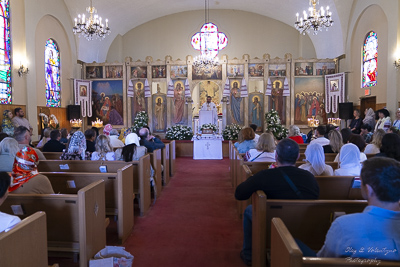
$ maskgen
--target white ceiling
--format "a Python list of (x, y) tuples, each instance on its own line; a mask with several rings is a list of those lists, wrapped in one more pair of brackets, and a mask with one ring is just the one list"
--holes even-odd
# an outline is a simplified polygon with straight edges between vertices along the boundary
[[(130, 30), (142, 24), (157, 18), (185, 11), (204, 10), (204, 0), (143, 0), (139, 1), (125, 0), (93, 0), (93, 6), (97, 9), (99, 14), (103, 19), (108, 18), (110, 22), (110, 27), (112, 31), (111, 35), (101, 42), (93, 42), (79, 41), (79, 46), (78, 51), (84, 51), (87, 55), (87, 48), (99, 48), (90, 57), (99, 62), (104, 61), (108, 48), (113, 40), (118, 34), (123, 35)], [(216, 1), (212, 0), (209, 4), (210, 13), (215, 14), (216, 10), (221, 9), (231, 9), (252, 12), (272, 18), (292, 26), (295, 20), (296, 13), (308, 8), (308, 0), (222, 0)], [(318, 58), (335, 57), (344, 53), (344, 37), (342, 24), (347, 25), (349, 18), (350, 12), (341, 12), (351, 10), (354, 0), (320, 0), (320, 6), (330, 6), (335, 24), (329, 31), (320, 33), (316, 36), (310, 36), (314, 44)], [(64, 0), (71, 17), (71, 21), (80, 13), (84, 12), (86, 7), (90, 5), (90, 0)], [(341, 11), (339, 18), (337, 10)], [(78, 52), (78, 58), (83, 58)]]

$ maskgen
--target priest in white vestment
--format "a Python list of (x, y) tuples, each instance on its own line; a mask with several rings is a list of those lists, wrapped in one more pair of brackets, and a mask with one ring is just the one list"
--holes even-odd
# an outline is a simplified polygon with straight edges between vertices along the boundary
[(218, 115), (217, 109), (216, 105), (212, 102), (210, 101), (212, 100), (211, 96), (207, 96), (207, 102), (206, 102), (202, 105), (201, 110), (210, 111), (214, 111), (213, 116), (213, 124), (217, 125)]

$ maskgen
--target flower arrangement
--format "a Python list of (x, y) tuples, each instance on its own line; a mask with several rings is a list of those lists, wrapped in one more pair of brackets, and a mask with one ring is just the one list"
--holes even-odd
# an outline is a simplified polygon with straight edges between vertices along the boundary
[(212, 130), (213, 132), (217, 131), (217, 125), (209, 123), (208, 124), (204, 124), (201, 126), (201, 130)]
[(58, 120), (54, 114), (50, 114), (50, 119), (49, 121), (49, 116), (43, 113), (39, 113), (38, 115), (43, 118), (42, 119), (43, 127), (45, 128), (49, 127), (53, 129), (57, 129), (59, 128), (59, 124)]
[(278, 112), (272, 109), (272, 110), (268, 112), (265, 114), (265, 118), (267, 125), (267, 131), (271, 132), (277, 140), (280, 140), (287, 137), (288, 133), (288, 129), (284, 127), (281, 123)]
[(166, 134), (166, 136), (165, 136), (167, 140), (191, 140), (193, 136), (193, 133), (192, 128), (184, 125), (175, 125), (167, 129)]
[(145, 111), (142, 111), (138, 112), (134, 120), (132, 128), (132, 132), (135, 132), (143, 127), (148, 125), (148, 121), (149, 119), (148, 115)]
[(223, 136), (224, 140), (236, 140), (238, 139), (238, 135), (240, 131), (242, 128), (243, 127), (237, 124), (230, 124), (232, 125), (227, 125), (223, 131)]

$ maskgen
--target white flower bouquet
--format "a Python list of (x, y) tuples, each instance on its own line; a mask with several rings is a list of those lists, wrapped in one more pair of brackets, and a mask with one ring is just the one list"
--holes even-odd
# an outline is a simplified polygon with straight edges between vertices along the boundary
[(272, 110), (266, 113), (265, 115), (265, 119), (267, 126), (267, 131), (271, 132), (277, 140), (280, 140), (287, 137), (288, 133), (288, 129), (284, 127), (281, 123), (278, 112), (272, 109)]
[(145, 111), (141, 111), (139, 112), (138, 112), (134, 120), (134, 122), (132, 128), (132, 132), (135, 132), (143, 127), (148, 125), (148, 119), (149, 119), (148, 115)]
[(175, 125), (167, 129), (166, 134), (166, 136), (165, 136), (167, 140), (191, 140), (193, 136), (193, 132), (191, 127), (183, 125)]
[(232, 125), (227, 125), (223, 131), (223, 136), (224, 140), (236, 140), (238, 139), (238, 135), (240, 131), (243, 127), (237, 124), (230, 124)]

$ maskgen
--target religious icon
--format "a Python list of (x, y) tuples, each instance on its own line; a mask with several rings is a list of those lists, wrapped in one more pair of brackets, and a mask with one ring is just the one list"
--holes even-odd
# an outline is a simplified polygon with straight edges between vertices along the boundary
[(161, 97), (157, 97), (156, 100), (155, 109), (154, 109), (156, 121), (156, 128), (155, 126), (156, 131), (164, 130), (164, 111), (163, 98)]
[(87, 86), (85, 85), (81, 85), (80, 88), (80, 96), (82, 96), (86, 97), (87, 95)]
[(249, 64), (248, 72), (251, 78), (252, 77), (263, 77), (264, 75), (264, 64)]
[(135, 84), (134, 101), (134, 115), (136, 116), (137, 113), (141, 111), (145, 111), (145, 101), (144, 90), (144, 86), (142, 82), (141, 81), (137, 81)]
[(152, 78), (166, 78), (166, 65), (154, 65), (156, 66), (152, 66)]
[(136, 67), (131, 67), (131, 78), (147, 78), (147, 67), (145, 66), (134, 66)]
[(335, 92), (339, 91), (339, 89), (338, 85), (339, 81), (337, 80), (331, 80), (330, 83), (330, 90), (331, 92)]
[(231, 83), (231, 95), (230, 100), (232, 118), (234, 123), (239, 124), (241, 125), (243, 122), (241, 115), (241, 111), (240, 107), (241, 105), (242, 99), (240, 95), (240, 87), (239, 89), (240, 82), (237, 80), (233, 80)]
[(253, 124), (256, 124), (258, 129), (262, 130), (263, 112), (263, 95), (259, 93), (254, 94), (253, 92), (251, 95), (250, 93), (249, 101), (251, 101), (249, 104), (250, 110), (249, 114), (250, 118), (250, 122)]
[(173, 121), (176, 125), (182, 121), (184, 113), (185, 96), (184, 85), (182, 81), (175, 81), (174, 92), (173, 105), (174, 103), (174, 112)]
[(171, 66), (170, 74), (170, 78), (172, 79), (179, 78), (186, 78), (187, 76), (187, 66), (185, 65), (182, 65), (178, 66)]

